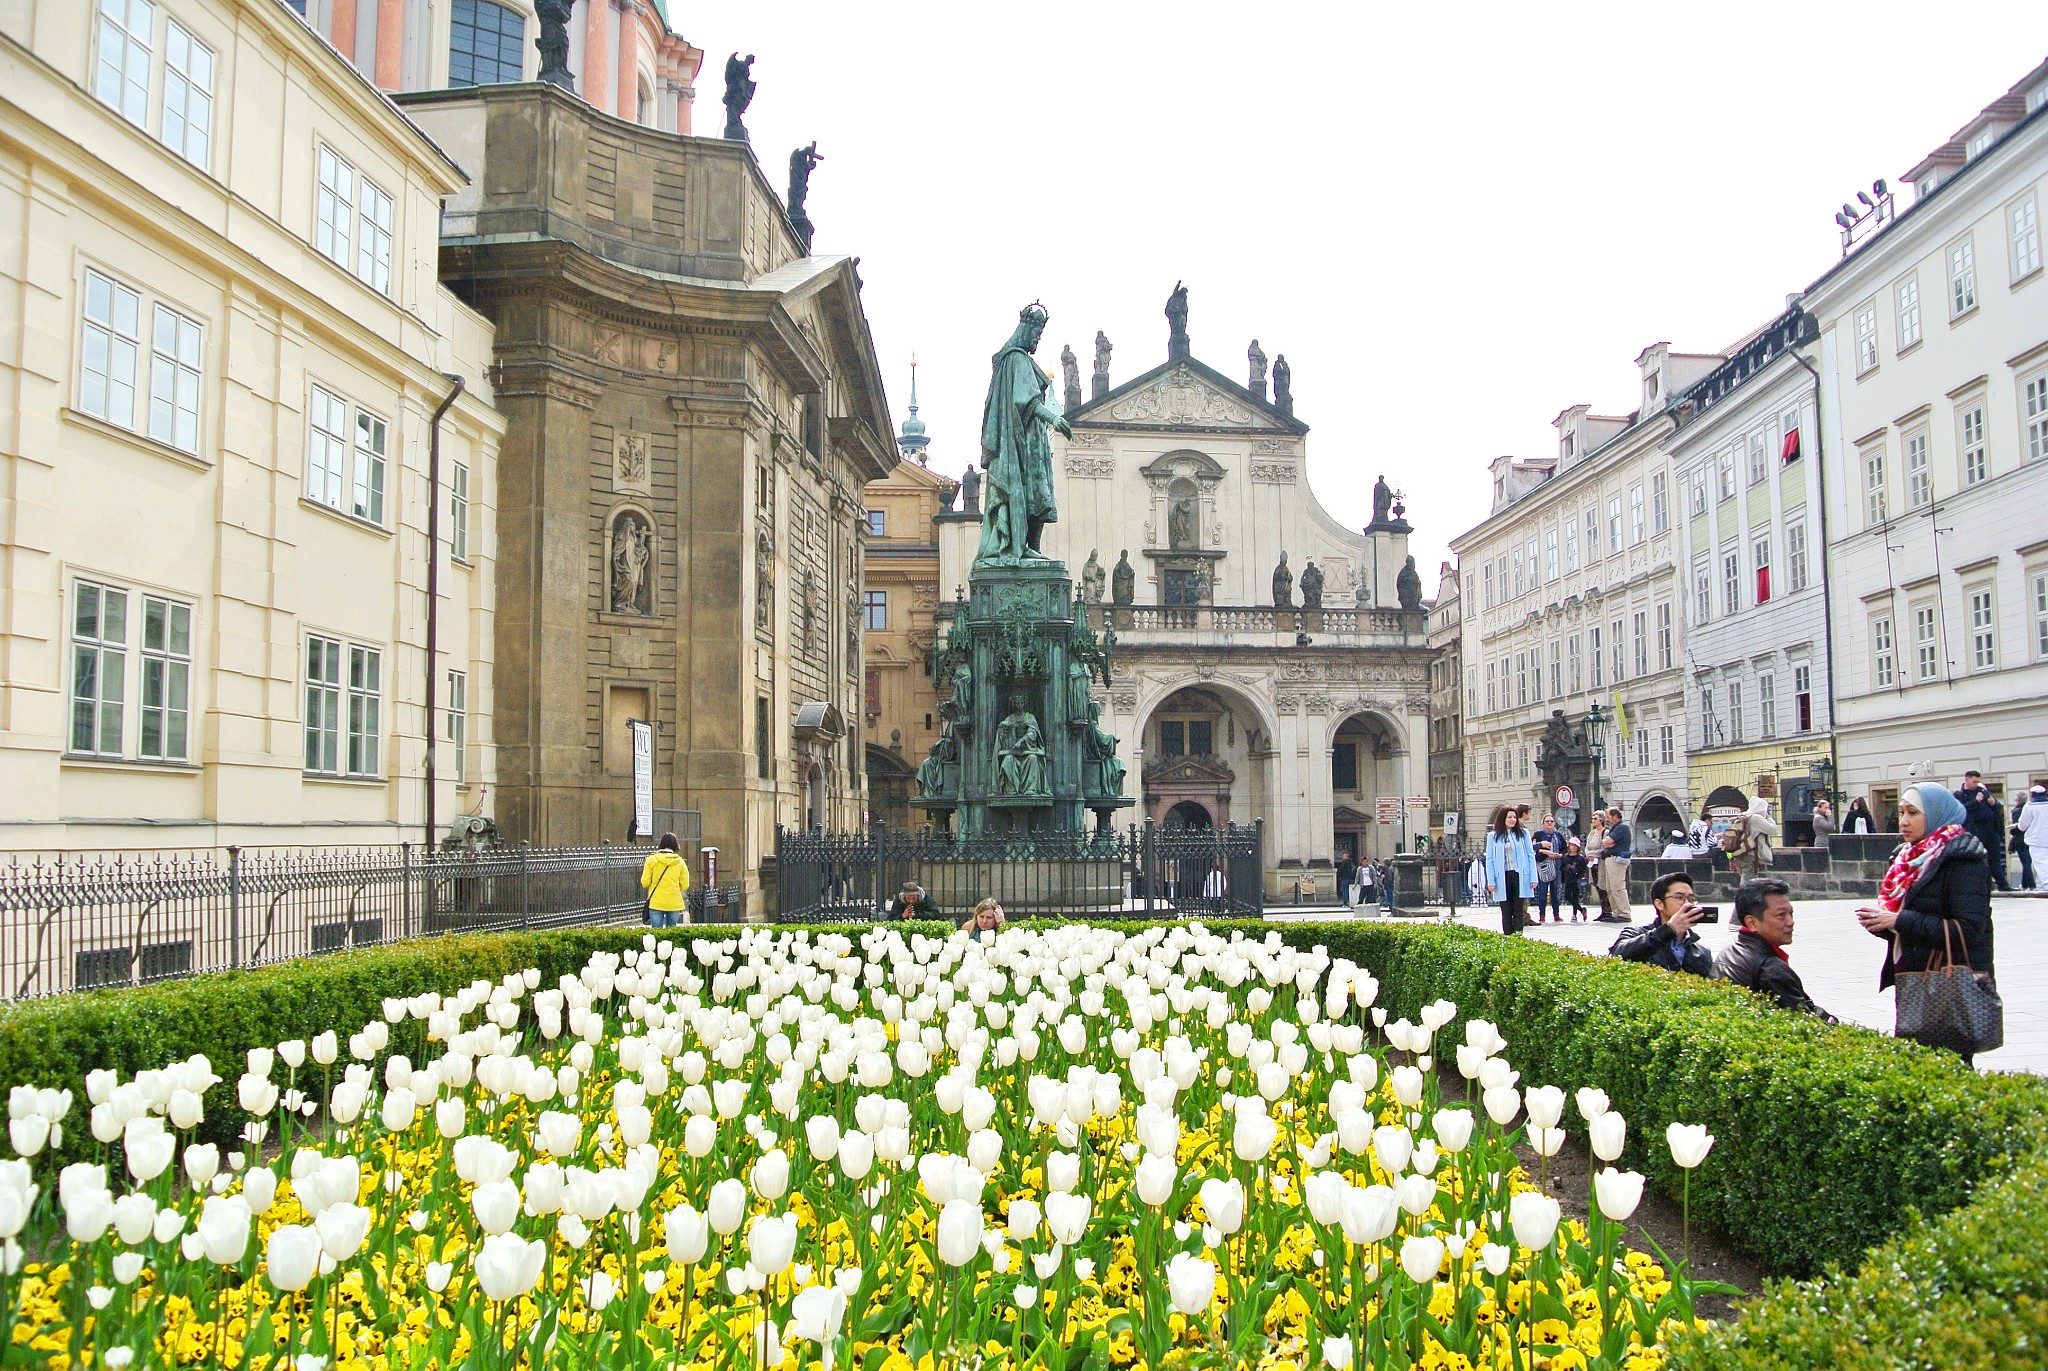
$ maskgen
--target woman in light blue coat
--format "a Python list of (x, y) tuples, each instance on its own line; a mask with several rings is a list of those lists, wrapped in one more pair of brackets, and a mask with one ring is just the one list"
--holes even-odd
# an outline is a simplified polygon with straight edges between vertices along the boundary
[(1487, 898), (1499, 906), (1504, 935), (1519, 935), (1525, 922), (1527, 897), (1536, 884), (1536, 867), (1533, 842), (1528, 832), (1522, 827), (1520, 815), (1513, 806), (1504, 806), (1496, 811), (1486, 843)]

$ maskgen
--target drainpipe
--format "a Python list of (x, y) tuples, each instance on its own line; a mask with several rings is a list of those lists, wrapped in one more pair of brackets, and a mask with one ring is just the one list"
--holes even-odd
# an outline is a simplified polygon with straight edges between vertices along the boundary
[(437, 847), (436, 802), (436, 692), (438, 659), (440, 462), (441, 421), (465, 389), (465, 381), (460, 375), (441, 373), (454, 386), (430, 417), (429, 492), (426, 535), (427, 547), (425, 648), (425, 771), (424, 822), (426, 850), (429, 854)]
[[(1788, 347), (1785, 353), (1812, 376), (1815, 403), (1814, 448), (1819, 506), (1818, 535), (1823, 563), (1821, 578), (1824, 613), (1824, 653), (1827, 675), (1826, 691), (1829, 723), (1828, 747), (1830, 768), (1829, 790), (1833, 791), (1841, 780), (1838, 751), (1838, 722), (1836, 710), (1836, 669), (1833, 628), (1832, 592), (1824, 564), (1829, 554), (1827, 489), (1825, 475), (1824, 426), (1822, 422), (1822, 384), (1819, 372), (1796, 348)], [(1835, 793), (1826, 797), (1834, 804)]]

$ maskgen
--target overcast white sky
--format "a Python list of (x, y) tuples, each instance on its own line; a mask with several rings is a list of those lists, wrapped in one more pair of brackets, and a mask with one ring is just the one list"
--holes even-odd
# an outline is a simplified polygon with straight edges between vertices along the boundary
[(1098, 327), (1113, 340), (1115, 384), (1165, 359), (1165, 296), (1185, 279), (1195, 356), (1239, 378), (1251, 338), (1290, 361), (1315, 494), (1344, 523), (1364, 524), (1377, 471), (1407, 493), (1426, 590), (1450, 538), (1486, 515), (1488, 460), (1552, 452), (1551, 418), (1573, 402), (1625, 414), (1638, 402), (1637, 352), (1660, 339), (1683, 351), (1716, 351), (1769, 318), (1840, 255), (1834, 211), (1878, 176), (1893, 181), (2048, 54), (2048, 4), (2032, 3), (1842, 4), (1795, 0), (1694, 5), (979, 4), (829, 3), (691, 7), (669, 0), (682, 34), (708, 54), (697, 85), (696, 132), (719, 133), (724, 60), (734, 48), (757, 55), (751, 141), (773, 183), (786, 185), (788, 150), (816, 138), (824, 158), (809, 196), (818, 252), (857, 254), (895, 418), (904, 415), (913, 349), (935, 468), (957, 475), (974, 455), (989, 359), (1034, 297), (1052, 312), (1040, 360), (1051, 372), (1064, 342), (1087, 364)]

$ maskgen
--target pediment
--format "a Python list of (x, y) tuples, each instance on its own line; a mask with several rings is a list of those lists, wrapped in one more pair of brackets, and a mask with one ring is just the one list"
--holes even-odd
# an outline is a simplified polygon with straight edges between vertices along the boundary
[(1156, 784), (1177, 785), (1230, 785), (1236, 780), (1234, 771), (1219, 759), (1207, 756), (1180, 756), (1162, 759), (1144, 768), (1143, 779), (1148, 788)]
[(1306, 426), (1255, 396), (1252, 392), (1193, 359), (1176, 359), (1082, 406), (1070, 416), (1075, 423), (1121, 428), (1279, 434), (1305, 433)]

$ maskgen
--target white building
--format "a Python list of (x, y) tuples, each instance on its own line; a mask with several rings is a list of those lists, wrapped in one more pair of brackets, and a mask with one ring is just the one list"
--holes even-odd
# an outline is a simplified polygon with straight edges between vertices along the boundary
[(2008, 798), (2048, 776), (2048, 358), (2048, 285), (2041, 218), (2048, 209), (2048, 63), (2043, 63), (1906, 174), (1915, 202), (1890, 217), (1884, 204), (1844, 260), (1810, 287), (1802, 303), (1820, 327), (1829, 487), (1827, 564), (1834, 600), (1841, 788), (1871, 798), (1882, 822), (1891, 823), (1901, 786), (1923, 775), (1954, 783), (1972, 766)]
[(1454, 564), (1448, 561), (1441, 563), (1437, 591), (1429, 606), (1428, 643), (1430, 650), (1429, 792), (1431, 803), (1430, 823), (1433, 837), (1445, 833), (1444, 817), (1448, 814), (1463, 815), (1465, 771), (1463, 736), (1466, 690), (1462, 654), (1462, 625), (1459, 575)]
[(1774, 812), (1797, 835), (1807, 834), (1816, 766), (1831, 755), (1822, 461), (1815, 442), (1819, 378), (1795, 351), (1814, 342), (1814, 321), (1796, 305), (1732, 350), (1727, 361), (1676, 397), (1671, 413), (1678, 426), (1666, 443), (1676, 482), (1689, 725), (1686, 746), (1691, 801), (1739, 812), (1758, 793), (1772, 799)]
[(1721, 365), (1721, 355), (1675, 353), (1659, 342), (1637, 356), (1643, 406), (1626, 417), (1600, 416), (1577, 404), (1557, 416), (1558, 455), (1532, 462), (1502, 457), (1492, 462), (1493, 511), (1485, 521), (1451, 541), (1460, 564), (1461, 610), (1468, 707), (1464, 725), (1467, 827), (1484, 824), (1496, 805), (1530, 803), (1538, 815), (1551, 809), (1557, 786), (1569, 778), (1583, 813), (1586, 749), (1598, 745), (1598, 801), (1621, 807), (1632, 822), (1654, 828), (1675, 827), (1686, 806), (1684, 685), (1676, 490), (1664, 442), (1671, 431), (1670, 398)]

